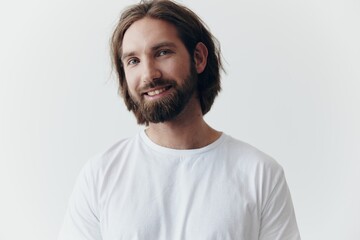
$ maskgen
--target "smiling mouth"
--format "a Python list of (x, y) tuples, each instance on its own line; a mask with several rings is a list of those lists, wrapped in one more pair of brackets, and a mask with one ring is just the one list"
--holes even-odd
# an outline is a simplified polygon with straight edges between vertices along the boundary
[(160, 94), (170, 89), (171, 87), (172, 86), (168, 86), (166, 87), (165, 87), (158, 89), (147, 92), (145, 94), (149, 96), (155, 96)]

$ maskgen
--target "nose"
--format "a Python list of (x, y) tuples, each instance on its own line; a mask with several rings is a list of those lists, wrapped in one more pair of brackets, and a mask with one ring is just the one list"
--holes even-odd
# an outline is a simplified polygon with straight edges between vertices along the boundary
[(161, 72), (155, 62), (151, 59), (148, 59), (143, 61), (143, 69), (142, 80), (144, 83), (153, 81), (160, 78), (161, 76)]

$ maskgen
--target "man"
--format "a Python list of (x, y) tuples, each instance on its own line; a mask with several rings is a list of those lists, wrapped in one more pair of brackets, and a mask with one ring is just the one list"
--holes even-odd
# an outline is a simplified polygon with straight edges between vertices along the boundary
[(282, 168), (275, 160), (251, 146), (214, 129), (205, 122), (203, 116), (209, 111), (214, 100), (220, 89), (220, 74), (221, 64), (219, 48), (214, 38), (198, 17), (189, 9), (171, 1), (162, 0), (142, 2), (127, 9), (123, 12), (112, 39), (113, 59), (118, 74), (121, 93), (128, 109), (134, 113), (139, 124), (146, 124), (146, 129), (135, 136), (118, 142), (107, 151), (89, 161), (82, 171), (74, 190), (59, 239), (65, 240), (121, 240), (159, 240), (205, 239), (232, 240), (294, 240), (300, 239), (295, 218), (292, 202)]

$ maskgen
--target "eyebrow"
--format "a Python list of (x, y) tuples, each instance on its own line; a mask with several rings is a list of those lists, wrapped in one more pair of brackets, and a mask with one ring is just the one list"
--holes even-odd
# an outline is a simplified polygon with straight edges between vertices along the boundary
[[(162, 42), (155, 45), (151, 47), (151, 51), (153, 52), (161, 48), (166, 47), (175, 48), (176, 46), (176, 44), (172, 42), (170, 42), (164, 41), (166, 42)], [(126, 52), (122, 54), (121, 58), (122, 62), (125, 58), (136, 55), (136, 52), (134, 51), (130, 51), (132, 52)]]

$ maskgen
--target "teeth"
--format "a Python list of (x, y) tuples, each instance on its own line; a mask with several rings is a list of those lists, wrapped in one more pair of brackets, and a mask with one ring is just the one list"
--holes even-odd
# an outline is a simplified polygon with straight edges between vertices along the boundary
[(153, 91), (151, 91), (147, 93), (150, 97), (151, 96), (157, 95), (165, 91), (167, 89), (163, 88), (162, 89), (158, 89)]

